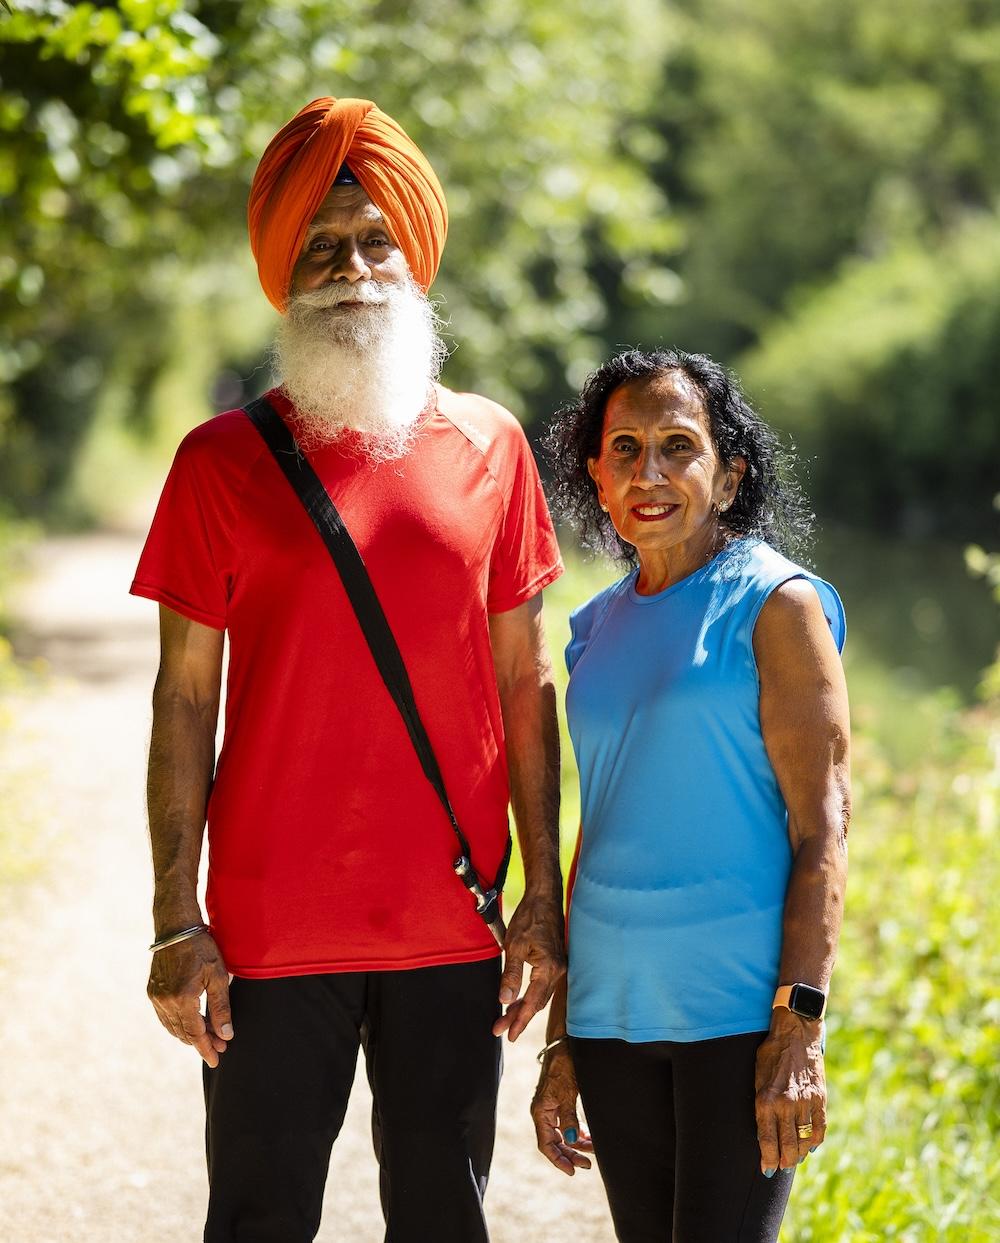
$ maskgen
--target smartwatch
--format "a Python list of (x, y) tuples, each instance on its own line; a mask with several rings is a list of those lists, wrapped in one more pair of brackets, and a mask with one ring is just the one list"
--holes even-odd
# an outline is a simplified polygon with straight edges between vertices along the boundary
[(818, 1020), (822, 1018), (826, 1007), (826, 994), (821, 990), (803, 983), (797, 983), (779, 987), (776, 991), (771, 1009), (782, 1007), (807, 1020)]

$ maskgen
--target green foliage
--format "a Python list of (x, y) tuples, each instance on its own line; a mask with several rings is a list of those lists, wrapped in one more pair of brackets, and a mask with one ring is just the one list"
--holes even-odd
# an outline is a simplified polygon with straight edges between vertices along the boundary
[[(627, 309), (630, 336), (719, 354), (750, 374), (764, 413), (818, 456), (812, 472), (819, 504), (836, 519), (914, 533), (931, 530), (959, 535), (987, 530), (988, 468), (997, 453), (995, 345), (1000, 316), (995, 277), (1000, 248), (1000, 11), (995, 3), (961, 0), (943, 7), (929, 0), (685, 0), (675, 48), (665, 67), (664, 89), (648, 106), (668, 149), (655, 174), (668, 191), (686, 235), (662, 306)], [(958, 439), (942, 452), (941, 426)]]
[(939, 710), (922, 761), (903, 770), (889, 760), (878, 738), (860, 730), (855, 737), (854, 775), (856, 799), (847, 908), (832, 997), (827, 1050), (831, 1127), (828, 1143), (798, 1173), (783, 1238), (788, 1243), (874, 1243), (890, 1237), (921, 1243), (993, 1239), (1000, 1228), (1000, 1153), (995, 1145), (1000, 1119), (1000, 1088), (995, 1071), (1000, 1052), (1000, 994), (994, 962), (1000, 935), (1000, 916), (995, 899), (1000, 870), (995, 844), (998, 822), (997, 736), (988, 715)]
[(1000, 186), (1000, 14), (993, 3), (958, 0), (948, 6), (947, 22), (934, 0), (686, 0), (677, 45), (666, 66), (664, 90), (650, 105), (669, 147), (659, 174), (672, 187), (687, 227), (688, 241), (679, 269), (686, 285), (678, 314), (666, 317), (671, 331), (682, 327), (688, 339), (728, 354), (758, 337), (771, 315), (787, 306), (789, 294), (823, 280), (849, 255), (875, 255), (911, 237), (933, 246), (967, 211), (991, 210)]
[[(812, 457), (816, 497), (828, 513), (905, 532), (981, 536), (986, 529), (986, 468), (998, 450), (994, 405), (1000, 239), (1000, 15), (994, 2), (955, 0), (944, 23), (937, 0), (627, 0), (596, 8), (582, 0), (437, 0), (421, 7), (377, 0), (134, 0), (117, 4), (25, 0), (0, 15), (0, 373), (0, 488), (21, 507), (47, 511), (74, 479), (73, 460), (109, 391), (128, 394), (123, 425), (136, 437), (152, 432), (159, 375), (188, 365), (170, 334), (180, 308), (205, 309), (205, 340), (217, 367), (250, 370), (272, 320), (253, 282), (242, 217), (253, 164), (277, 126), (308, 98), (321, 94), (371, 96), (402, 120), (439, 169), (451, 202), (452, 230), (437, 288), (457, 344), (446, 379), (497, 396), (534, 424), (570, 395), (593, 364), (623, 343), (672, 341), (746, 367), (766, 414), (795, 434)], [(212, 410), (210, 377), (189, 369), (190, 422)], [(942, 456), (936, 431), (942, 419), (959, 428), (961, 445)], [(257, 347), (234, 350), (232, 325), (255, 321)], [(847, 426), (855, 453), (846, 472), (841, 432)]]
[(997, 393), (1000, 382), (1000, 218), (992, 215), (968, 220), (932, 252), (911, 242), (874, 259), (850, 259), (831, 281), (795, 302), (787, 316), (772, 321), (762, 343), (741, 362), (742, 379), (772, 420), (792, 433), (802, 453), (815, 458), (814, 493), (822, 507), (848, 521), (921, 534), (940, 527), (985, 526), (996, 481)]
[(195, 172), (210, 154), (214, 123), (206, 114), (208, 84), (204, 74), (219, 50), (219, 41), (176, 0), (134, 0), (115, 6), (28, 0), (0, 19), (0, 290), (4, 301), (0, 324), (0, 444), (3, 448), (0, 490), (23, 510), (38, 510), (71, 473), (73, 455), (92, 418), (98, 395), (114, 374), (126, 375), (137, 404), (166, 355), (162, 313), (186, 215), (178, 169)]
[(926, 539), (902, 540), (873, 532), (823, 525), (814, 550), (815, 569), (837, 586), (847, 610), (849, 633), (844, 659), (852, 684), (863, 681), (857, 707), (864, 717), (857, 722), (895, 748), (895, 760), (907, 765), (920, 757), (925, 728), (915, 704), (936, 695), (967, 702), (974, 700), (982, 670), (994, 657), (997, 630), (995, 612), (988, 588), (969, 574), (959, 545)]
[[(985, 581), (992, 593), (996, 603), (1000, 606), (1000, 554), (987, 552), (979, 546), (973, 545), (966, 550), (966, 565), (970, 574)], [(1000, 703), (1000, 641), (997, 642), (996, 658), (990, 667), (985, 671), (979, 689), (983, 699), (994, 704)], [(994, 499), (994, 508), (1000, 511), (1000, 493)]]

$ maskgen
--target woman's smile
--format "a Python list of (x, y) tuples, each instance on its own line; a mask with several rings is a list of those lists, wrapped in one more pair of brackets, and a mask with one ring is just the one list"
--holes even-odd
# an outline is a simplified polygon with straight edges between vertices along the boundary
[(645, 502), (631, 507), (631, 513), (638, 520), (644, 522), (658, 522), (673, 516), (680, 508), (679, 503), (655, 503)]

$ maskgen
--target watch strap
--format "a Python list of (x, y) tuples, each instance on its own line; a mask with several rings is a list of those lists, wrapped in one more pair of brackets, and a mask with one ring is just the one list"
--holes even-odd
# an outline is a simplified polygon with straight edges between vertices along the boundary
[[(779, 1008), (786, 1008), (795, 1013), (800, 1013), (792, 1009), (792, 997), (794, 990), (800, 986), (797, 982), (796, 984), (780, 986), (776, 990), (772, 1004), (772, 1009)], [(821, 1020), (825, 1013), (826, 1001), (824, 997), (823, 1012), (817, 1017)], [(815, 992), (822, 992), (822, 990), (814, 989)]]

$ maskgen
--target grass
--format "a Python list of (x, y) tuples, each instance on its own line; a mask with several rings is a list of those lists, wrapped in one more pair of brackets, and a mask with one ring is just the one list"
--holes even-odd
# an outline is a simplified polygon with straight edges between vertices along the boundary
[[(885, 645), (866, 640), (863, 625), (852, 634), (845, 657), (852, 697), (855, 803), (847, 910), (831, 1000), (827, 1054), (831, 1122), (828, 1143), (799, 1171), (782, 1235), (782, 1243), (873, 1243), (887, 1238), (905, 1243), (982, 1243), (1000, 1237), (1000, 1077), (1000, 990), (995, 963), (1000, 940), (1000, 852), (996, 851), (1000, 794), (1000, 742), (994, 709), (965, 705), (956, 691), (928, 688), (885, 661)], [(566, 576), (546, 592), (547, 625), (562, 702), (566, 680), (563, 656), (569, 611), (617, 576), (609, 567), (571, 557)], [(579, 817), (578, 779), (563, 719), (561, 847), (565, 867), (571, 855)], [(510, 910), (524, 883), (516, 857), (507, 891)], [(853, 608), (844, 591), (850, 625)]]

